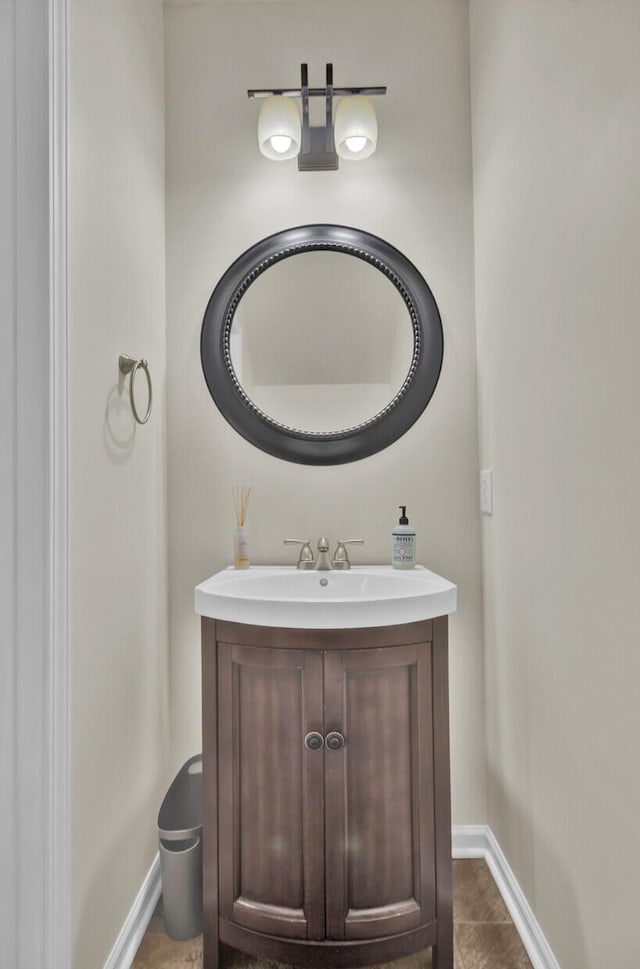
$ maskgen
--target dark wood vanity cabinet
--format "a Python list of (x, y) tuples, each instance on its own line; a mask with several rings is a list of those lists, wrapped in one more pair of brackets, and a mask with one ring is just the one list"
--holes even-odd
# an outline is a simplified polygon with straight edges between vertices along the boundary
[(451, 854), (448, 723), (447, 618), (399, 626), (352, 630), (312, 630), (276, 629), (203, 619), (204, 885), (204, 969), (217, 969), (220, 941), (253, 954), (302, 967), (351, 967), (391, 960), (433, 945), (435, 969), (452, 969)]

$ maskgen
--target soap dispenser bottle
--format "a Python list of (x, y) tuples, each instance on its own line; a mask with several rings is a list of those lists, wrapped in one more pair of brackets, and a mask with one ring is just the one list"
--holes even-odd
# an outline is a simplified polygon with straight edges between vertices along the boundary
[(402, 513), (399, 519), (398, 525), (395, 526), (392, 533), (392, 566), (395, 568), (413, 568), (416, 563), (415, 554), (416, 534), (414, 529), (410, 526), (406, 513), (406, 506), (399, 506)]

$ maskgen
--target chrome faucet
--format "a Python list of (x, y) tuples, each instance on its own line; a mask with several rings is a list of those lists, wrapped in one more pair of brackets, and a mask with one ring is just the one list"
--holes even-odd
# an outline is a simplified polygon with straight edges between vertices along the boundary
[(309, 539), (302, 539), (284, 538), (284, 545), (299, 544), (301, 547), (296, 567), (300, 570), (349, 570), (351, 566), (346, 546), (350, 544), (365, 544), (363, 539), (338, 540), (333, 559), (329, 558), (329, 541), (323, 536), (318, 539), (317, 548), (318, 554), (315, 560)]

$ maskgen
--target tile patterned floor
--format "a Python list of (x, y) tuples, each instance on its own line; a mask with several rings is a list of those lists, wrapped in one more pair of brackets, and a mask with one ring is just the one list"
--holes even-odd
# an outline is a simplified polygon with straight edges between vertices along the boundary
[[(454, 860), (454, 941), (455, 969), (531, 969), (531, 965), (507, 910), (484, 860)], [(132, 969), (202, 969), (202, 936), (186, 942), (173, 941), (166, 936), (160, 907), (151, 922), (138, 951)], [(267, 960), (260, 960), (225, 947), (222, 969), (284, 969), (280, 964)], [(385, 964), (374, 969), (431, 969), (430, 949), (412, 957)]]

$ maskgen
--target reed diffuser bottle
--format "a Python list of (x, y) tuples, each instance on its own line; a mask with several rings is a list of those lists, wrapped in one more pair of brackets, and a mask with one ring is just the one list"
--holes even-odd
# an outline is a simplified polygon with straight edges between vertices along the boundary
[(236, 522), (233, 544), (233, 564), (235, 569), (246, 569), (250, 567), (249, 552), (249, 538), (246, 523), (251, 486), (233, 486), (232, 490)]

